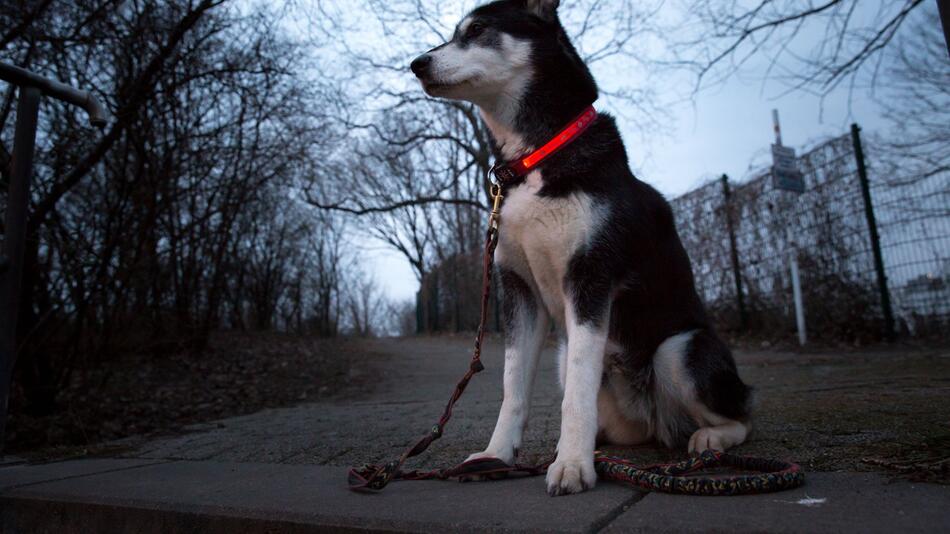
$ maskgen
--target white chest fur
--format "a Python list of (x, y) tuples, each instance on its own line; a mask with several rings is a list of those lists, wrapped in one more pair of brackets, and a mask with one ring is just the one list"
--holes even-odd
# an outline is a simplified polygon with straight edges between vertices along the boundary
[(568, 303), (564, 281), (570, 261), (577, 251), (587, 246), (595, 234), (603, 219), (601, 211), (594, 204), (590, 196), (580, 192), (557, 198), (540, 197), (536, 194), (541, 184), (540, 171), (533, 171), (527, 178), (526, 182), (508, 192), (502, 209), (500, 237), (495, 261), (501, 266), (515, 271), (538, 292), (546, 309), (557, 324), (563, 327), (565, 307)]

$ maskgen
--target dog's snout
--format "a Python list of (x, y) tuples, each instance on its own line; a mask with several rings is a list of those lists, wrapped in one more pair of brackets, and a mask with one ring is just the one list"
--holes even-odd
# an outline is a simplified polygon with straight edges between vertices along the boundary
[(424, 75), (427, 71), (430, 65), (432, 60), (431, 56), (427, 54), (423, 54), (418, 57), (411, 62), (410, 67), (411, 71), (417, 76), (420, 77)]

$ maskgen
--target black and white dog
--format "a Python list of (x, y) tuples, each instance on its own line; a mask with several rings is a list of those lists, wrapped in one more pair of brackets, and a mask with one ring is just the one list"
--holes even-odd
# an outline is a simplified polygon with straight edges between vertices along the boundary
[[(676, 231), (670, 206), (658, 192), (632, 175), (622, 141), (612, 117), (601, 113), (580, 137), (548, 158), (540, 166), (506, 188), (496, 260), (503, 285), (507, 326), (503, 404), (488, 448), (470, 458), (495, 457), (512, 464), (522, 442), (537, 359), (552, 320), (566, 336), (559, 355), (559, 372), (563, 393), (561, 430), (556, 459), (547, 472), (547, 491), (553, 495), (580, 492), (596, 484), (593, 456), (596, 440), (625, 445), (657, 440), (670, 448), (688, 444), (691, 453), (709, 449), (723, 450), (743, 442), (749, 433), (750, 390), (739, 377), (730, 350), (714, 333), (696, 290), (689, 260)], [(430, 96), (469, 101), (477, 105), (494, 140), (495, 157), (508, 162), (542, 146), (598, 97), (597, 85), (568, 38), (557, 16), (558, 0), (499, 0), (477, 8), (459, 23), (452, 40), (416, 58), (410, 66)]]

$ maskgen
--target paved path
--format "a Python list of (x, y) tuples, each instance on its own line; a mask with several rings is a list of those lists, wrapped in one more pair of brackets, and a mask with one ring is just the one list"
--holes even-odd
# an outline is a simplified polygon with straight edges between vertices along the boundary
[[(950, 530), (950, 486), (909, 482), (886, 474), (852, 472), (878, 468), (860, 458), (919, 456), (924, 444), (940, 456), (946, 445), (950, 359), (945, 352), (895, 354), (810, 354), (752, 353), (739, 355), (742, 375), (758, 387), (760, 409), (754, 438), (737, 452), (791, 458), (802, 462), (808, 472), (805, 488), (780, 494), (723, 498), (682, 497), (644, 493), (607, 482), (579, 496), (548, 498), (541, 478), (466, 484), (446, 482), (399, 483), (380, 495), (358, 495), (345, 490), (345, 466), (390, 459), (436, 420), (458, 376), (466, 369), (471, 340), (460, 338), (373, 341), (369, 348), (375, 354), (353, 365), (364, 386), (330, 401), (266, 411), (194, 427), (184, 435), (152, 439), (131, 438), (116, 444), (112, 458), (0, 467), (0, 526), (3, 532), (308, 532), (340, 529), (398, 531), (597, 531), (682, 532), (686, 531), (775, 532), (938, 532)], [(488, 369), (473, 380), (445, 436), (413, 466), (449, 466), (487, 443), (500, 401), (502, 357), (498, 340), (491, 341), (484, 357)], [(529, 455), (547, 455), (556, 442), (559, 419), (553, 348), (543, 355), (526, 446)], [(636, 461), (675, 458), (683, 454), (649, 447), (625, 452)]]
[[(370, 344), (371, 358), (353, 364), (364, 386), (331, 401), (271, 410), (194, 427), (189, 434), (144, 442), (136, 437), (121, 443), (133, 449), (124, 456), (151, 459), (201, 459), (244, 462), (248, 461), (346, 466), (389, 459), (429, 429), (438, 419), (455, 384), (467, 368), (472, 342), (467, 336), (438, 338), (376, 341)], [(500, 404), (503, 356), (499, 340), (488, 341), (483, 359), (487, 369), (472, 380), (456, 409), (446, 433), (418, 463), (433, 466), (454, 464), (487, 445)], [(532, 420), (526, 440), (526, 449), (543, 455), (553, 449), (559, 427), (559, 393), (556, 381), (553, 347), (543, 357), (532, 409)]]
[[(900, 469), (919, 464), (931, 480), (941, 472), (946, 482), (950, 456), (950, 351), (917, 351), (899, 347), (889, 350), (799, 354), (770, 351), (740, 352), (737, 357), (742, 377), (756, 388), (756, 407), (752, 436), (736, 453), (794, 460), (811, 471), (880, 471), (881, 463), (898, 462)], [(346, 466), (391, 459), (435, 424), (455, 383), (467, 367), (472, 342), (469, 336), (373, 341), (367, 346), (372, 356), (352, 363), (363, 386), (333, 400), (265, 411), (193, 427), (186, 435), (151, 440), (129, 439), (119, 444), (130, 449), (124, 456), (151, 459), (195, 459)], [(428, 467), (451, 466), (487, 445), (501, 401), (503, 357), (500, 339), (490, 339), (483, 358), (487, 369), (473, 378), (443, 437), (412, 465)], [(542, 355), (523, 452), (526, 460), (548, 456), (556, 445), (560, 421), (554, 347), (548, 347)], [(638, 462), (681, 460), (683, 452), (643, 446), (628, 455)]]

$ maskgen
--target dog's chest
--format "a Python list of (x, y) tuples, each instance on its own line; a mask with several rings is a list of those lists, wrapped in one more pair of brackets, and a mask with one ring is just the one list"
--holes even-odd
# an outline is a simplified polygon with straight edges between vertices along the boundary
[(552, 319), (563, 326), (565, 307), (567, 303), (565, 280), (571, 258), (591, 241), (602, 218), (589, 195), (581, 192), (557, 198), (541, 197), (536, 194), (540, 187), (540, 176), (532, 176), (540, 171), (534, 171), (525, 183), (508, 192), (502, 211), (500, 236), (496, 261), (502, 267), (513, 270), (537, 290)]

